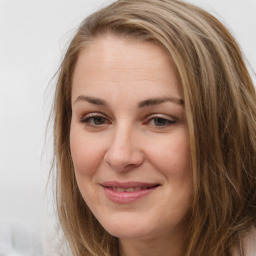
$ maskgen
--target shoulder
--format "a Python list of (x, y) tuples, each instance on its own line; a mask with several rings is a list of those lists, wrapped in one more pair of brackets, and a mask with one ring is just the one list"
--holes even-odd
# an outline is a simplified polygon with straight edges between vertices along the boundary
[[(234, 250), (232, 254), (232, 256), (256, 256), (256, 227), (254, 226), (252, 226), (244, 235), (242, 239), (242, 241), (240, 241), (240, 245), (237, 246)], [(242, 254), (241, 252), (242, 250)]]
[(246, 256), (255, 256), (256, 254), (256, 227), (254, 226), (250, 228), (250, 230), (246, 234), (243, 240), (244, 254)]

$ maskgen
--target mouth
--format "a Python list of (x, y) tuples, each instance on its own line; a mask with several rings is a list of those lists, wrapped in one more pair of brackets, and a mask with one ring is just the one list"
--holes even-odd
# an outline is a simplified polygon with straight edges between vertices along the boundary
[(158, 187), (159, 186), (161, 185), (157, 184), (156, 185), (148, 186), (140, 186), (128, 187), (126, 188), (122, 187), (106, 186), (102, 186), (104, 187), (111, 190), (118, 192), (127, 192), (125, 193), (130, 192), (139, 191), (146, 190)]
[(120, 204), (125, 204), (134, 202), (150, 194), (157, 188), (161, 185), (159, 184), (135, 182), (120, 183), (118, 182), (107, 182), (100, 185), (104, 188), (104, 190), (106, 195), (108, 199), (109, 199), (113, 202)]

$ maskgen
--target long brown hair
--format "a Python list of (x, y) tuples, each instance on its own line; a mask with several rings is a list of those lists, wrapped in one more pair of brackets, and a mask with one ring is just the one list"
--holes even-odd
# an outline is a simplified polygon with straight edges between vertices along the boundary
[(119, 254), (118, 241), (104, 230), (93, 215), (82, 198), (76, 183), (70, 151), (69, 138), (71, 115), (71, 97), (72, 77), (78, 56), (82, 49), (92, 42), (94, 38), (109, 33), (128, 39), (144, 41), (150, 40), (164, 48), (177, 67), (182, 86), (189, 131), (193, 173), (194, 191), (192, 208), (187, 217), (189, 222), (184, 250), (184, 255), (189, 256), (228, 256), (248, 228), (256, 223), (256, 96), (254, 87), (243, 60), (242, 55), (234, 39), (223, 25), (214, 17), (197, 7), (178, 0), (120, 0), (89, 16), (80, 26), (68, 49), (60, 68), (58, 81), (56, 89), (54, 111), (55, 118), (54, 129), (55, 154), (57, 169), (57, 204), (60, 223), (74, 256), (92, 255), (103, 256), (114, 256)]

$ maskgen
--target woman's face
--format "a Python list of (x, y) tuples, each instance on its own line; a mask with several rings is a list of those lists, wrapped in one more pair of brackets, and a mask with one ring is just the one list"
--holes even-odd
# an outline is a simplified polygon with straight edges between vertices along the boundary
[(182, 221), (191, 205), (192, 189), (192, 174), (190, 163), (188, 132), (180, 84), (177, 78), (176, 71), (166, 53), (157, 45), (151, 42), (139, 42), (125, 39), (121, 39), (111, 35), (104, 35), (96, 39), (80, 53), (74, 73), (72, 85), (72, 116), (70, 136), (71, 151), (77, 182), (84, 200), (103, 227), (111, 234), (122, 239), (141, 238), (153, 238), (157, 236), (169, 235), (182, 229)]

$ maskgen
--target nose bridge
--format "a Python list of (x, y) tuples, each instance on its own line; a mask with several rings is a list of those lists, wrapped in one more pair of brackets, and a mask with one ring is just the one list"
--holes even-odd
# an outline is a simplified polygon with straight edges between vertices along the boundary
[(105, 160), (113, 169), (118, 170), (127, 170), (128, 167), (135, 167), (141, 164), (143, 160), (143, 155), (139, 144), (136, 140), (136, 128), (123, 122), (118, 124), (113, 131), (111, 141), (109, 146), (105, 155)]
[(126, 124), (126, 122), (120, 122), (119, 126), (118, 124), (113, 135), (113, 146), (122, 147), (120, 148), (128, 149), (132, 146), (133, 142), (134, 132), (134, 128), (130, 125)]

